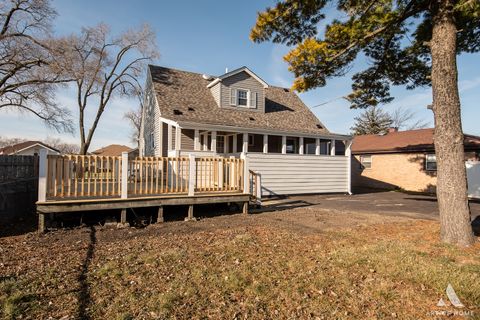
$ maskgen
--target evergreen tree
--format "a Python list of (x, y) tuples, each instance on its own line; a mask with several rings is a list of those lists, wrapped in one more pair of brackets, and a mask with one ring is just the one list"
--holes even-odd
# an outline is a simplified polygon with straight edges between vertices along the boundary
[[(295, 46), (284, 58), (296, 77), (292, 88), (302, 91), (325, 85), (328, 78), (344, 76), (360, 53), (370, 61), (368, 67), (353, 76), (352, 92), (349, 96), (352, 108), (363, 108), (391, 101), (390, 85), (404, 85), (409, 89), (421, 86), (432, 86), (435, 127), (434, 137), (437, 162), (437, 193), (440, 216), (442, 241), (463, 245), (470, 245), (474, 242), (468, 201), (462, 127), (461, 123), (457, 73), (456, 54), (478, 52), (480, 48), (480, 1), (473, 0), (283, 0), (259, 15), (250, 35), (251, 39), (256, 42), (269, 41)], [(319, 22), (326, 17), (327, 8), (332, 8), (334, 3), (342, 18), (332, 19), (324, 31), (318, 32)]]
[(389, 114), (381, 109), (375, 106), (371, 106), (363, 112), (357, 117), (354, 118), (355, 122), (353, 127), (351, 128), (352, 134), (356, 135), (375, 134), (386, 134), (391, 126), (393, 121)]

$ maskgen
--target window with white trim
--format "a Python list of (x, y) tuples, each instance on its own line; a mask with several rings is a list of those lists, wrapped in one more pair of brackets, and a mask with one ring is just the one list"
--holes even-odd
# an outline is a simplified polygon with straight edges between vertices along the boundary
[(436, 155), (434, 154), (426, 154), (425, 165), (425, 169), (428, 171), (436, 171), (437, 169)]
[(230, 105), (235, 106), (250, 108), (257, 108), (258, 100), (258, 92), (251, 92), (250, 90), (238, 88), (231, 88), (230, 91)]
[(245, 108), (248, 104), (248, 100), (249, 92), (248, 90), (238, 89), (237, 90), (237, 105), (240, 106), (245, 106)]
[(361, 168), (364, 169), (370, 169), (372, 164), (372, 160), (371, 155), (362, 155), (361, 157), (360, 155), (360, 160)]

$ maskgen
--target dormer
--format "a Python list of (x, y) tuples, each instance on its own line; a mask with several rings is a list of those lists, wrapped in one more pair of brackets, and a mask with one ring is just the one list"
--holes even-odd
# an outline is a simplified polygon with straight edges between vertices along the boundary
[(246, 67), (241, 67), (216, 78), (207, 85), (220, 108), (227, 108), (239, 110), (247, 110), (261, 112), (265, 112), (265, 89), (269, 85), (254, 73)]

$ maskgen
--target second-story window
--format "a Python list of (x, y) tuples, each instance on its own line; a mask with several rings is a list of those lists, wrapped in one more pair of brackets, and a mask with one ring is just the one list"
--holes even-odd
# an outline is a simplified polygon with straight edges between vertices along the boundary
[(237, 91), (237, 105), (242, 106), (247, 106), (248, 102), (248, 92), (247, 90), (239, 89)]

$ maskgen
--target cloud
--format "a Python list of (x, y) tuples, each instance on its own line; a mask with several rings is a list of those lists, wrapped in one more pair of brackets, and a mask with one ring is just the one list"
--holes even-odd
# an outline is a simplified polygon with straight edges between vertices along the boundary
[(480, 77), (476, 77), (478, 78), (463, 80), (459, 81), (458, 85), (459, 89), (460, 94), (461, 93), (477, 87), (480, 86)]

